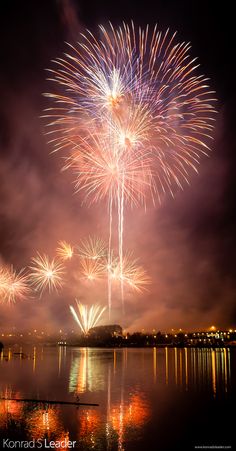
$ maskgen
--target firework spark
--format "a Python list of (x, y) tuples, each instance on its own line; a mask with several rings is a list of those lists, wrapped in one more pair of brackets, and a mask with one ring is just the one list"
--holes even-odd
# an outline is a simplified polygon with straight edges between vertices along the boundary
[(64, 261), (64, 260), (68, 260), (72, 258), (73, 256), (74, 250), (72, 246), (68, 243), (65, 241), (59, 241), (58, 246), (57, 250), (56, 248), (56, 252), (58, 256), (58, 257)]
[(36, 291), (40, 291), (42, 295), (44, 290), (48, 289), (49, 293), (54, 289), (56, 290), (61, 287), (63, 283), (63, 279), (64, 269), (61, 263), (54, 259), (50, 261), (48, 256), (44, 255), (40, 255), (38, 252), (37, 257), (32, 257), (32, 266), (30, 266), (31, 272), (30, 277), (32, 285), (35, 287)]
[(29, 280), (29, 276), (25, 273), (24, 269), (23, 269), (17, 273), (13, 268), (13, 265), (9, 268), (0, 268), (0, 293), (2, 302), (10, 303), (14, 303), (18, 300), (23, 300), (28, 298), (31, 292), (30, 288), (28, 284)]
[(81, 329), (86, 336), (91, 328), (96, 326), (102, 315), (106, 309), (106, 307), (101, 307), (98, 305), (93, 305), (89, 307), (85, 305), (82, 304), (76, 300), (79, 316), (76, 312), (73, 306), (70, 306), (70, 310), (75, 320)]

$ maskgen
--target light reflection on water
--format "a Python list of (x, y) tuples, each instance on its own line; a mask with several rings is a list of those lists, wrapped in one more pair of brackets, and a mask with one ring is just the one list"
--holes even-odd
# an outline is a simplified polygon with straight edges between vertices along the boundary
[[(77, 407), (31, 403), (20, 403), (9, 400), (0, 400), (0, 437), (11, 437), (25, 439), (76, 440), (79, 449), (104, 449), (111, 450), (142, 449), (148, 439), (151, 444), (150, 431), (155, 431), (159, 421), (164, 422), (163, 431), (166, 427), (164, 419), (170, 425), (167, 405), (170, 409), (178, 403), (193, 399), (196, 392), (202, 400), (201, 406), (209, 407), (212, 402), (226, 402), (232, 389), (231, 370), (231, 353), (235, 362), (234, 349), (189, 348), (115, 349), (69, 348), (64, 347), (52, 348), (33, 347), (20, 350), (17, 355), (13, 349), (3, 350), (0, 361), (0, 394), (2, 398), (27, 398), (76, 401), (78, 395), (81, 402), (99, 403), (99, 407)], [(167, 441), (161, 445), (161, 449), (168, 449)]]

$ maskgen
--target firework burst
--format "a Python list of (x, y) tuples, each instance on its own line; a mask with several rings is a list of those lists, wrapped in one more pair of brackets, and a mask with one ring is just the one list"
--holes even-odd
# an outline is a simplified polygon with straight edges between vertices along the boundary
[[(113, 155), (124, 155), (133, 151), (141, 151), (145, 160), (145, 149), (149, 149), (154, 158), (153, 163), (159, 194), (167, 190), (172, 192), (172, 185), (182, 186), (182, 182), (187, 181), (190, 168), (197, 169), (200, 157), (209, 151), (207, 143), (211, 137), (215, 110), (213, 106), (215, 101), (214, 94), (208, 86), (208, 79), (198, 74), (196, 59), (189, 56), (190, 44), (176, 42), (176, 33), (172, 36), (168, 29), (165, 33), (159, 32), (156, 25), (152, 31), (148, 26), (144, 29), (135, 29), (133, 23), (115, 30), (112, 25), (106, 29), (101, 25), (99, 42), (91, 32), (81, 35), (81, 40), (77, 48), (70, 46), (70, 52), (56, 61), (57, 68), (51, 71), (53, 81), (63, 86), (66, 91), (65, 96), (54, 93), (46, 95), (55, 101), (57, 105), (49, 109), (46, 116), (51, 119), (52, 133), (56, 133), (53, 141), (56, 150), (63, 147), (69, 150), (79, 149), (82, 140), (89, 135), (89, 130), (92, 123), (97, 127), (96, 135), (102, 136), (106, 143), (103, 153), (106, 154), (109, 146)], [(105, 125), (101, 131), (101, 124)]]
[(64, 269), (61, 263), (55, 259), (51, 260), (45, 255), (40, 255), (38, 252), (37, 257), (32, 257), (32, 266), (30, 266), (31, 273), (30, 274), (30, 279), (32, 284), (36, 290), (42, 294), (47, 288), (50, 293), (54, 289), (56, 290), (62, 286), (63, 282)]
[(101, 307), (98, 305), (93, 305), (89, 307), (85, 305), (82, 304), (76, 300), (78, 311), (78, 315), (73, 306), (70, 306), (70, 310), (75, 320), (81, 329), (86, 336), (91, 328), (96, 326), (102, 315), (106, 309), (106, 307)]
[(9, 304), (14, 303), (19, 300), (23, 300), (29, 297), (31, 292), (30, 288), (28, 284), (29, 280), (29, 277), (23, 269), (17, 273), (13, 268), (13, 265), (8, 268), (0, 268), (0, 290), (1, 300)]
[(94, 281), (100, 279), (105, 276), (104, 275), (104, 266), (97, 260), (93, 260), (86, 258), (81, 258), (80, 262), (81, 270), (82, 277), (89, 281)]
[(58, 246), (58, 247), (56, 250), (57, 256), (64, 261), (66, 260), (70, 260), (73, 256), (74, 250), (72, 246), (68, 243), (65, 241), (59, 241)]
[(145, 290), (147, 285), (151, 284), (151, 280), (144, 268), (138, 264), (138, 259), (134, 259), (132, 253), (128, 253), (123, 257), (122, 266), (122, 271), (121, 271), (119, 259), (117, 262), (111, 269), (110, 276), (113, 281), (121, 281), (125, 284), (129, 286), (135, 291), (140, 293)]
[(82, 241), (78, 248), (80, 257), (93, 260), (97, 260), (102, 258), (106, 255), (107, 251), (106, 246), (103, 240), (99, 238), (95, 237), (89, 237), (89, 238)]

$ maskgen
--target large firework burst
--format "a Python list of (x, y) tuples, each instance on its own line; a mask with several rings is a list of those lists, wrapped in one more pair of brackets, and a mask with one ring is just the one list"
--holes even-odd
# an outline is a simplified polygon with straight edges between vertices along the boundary
[[(129, 164), (128, 154), (132, 156), (134, 150), (141, 153), (143, 161), (148, 148), (153, 157), (152, 161), (159, 193), (172, 189), (173, 184), (182, 185), (183, 180), (188, 180), (190, 167), (197, 169), (200, 157), (209, 150), (207, 143), (212, 134), (214, 114), (214, 94), (208, 86), (208, 79), (197, 72), (196, 58), (192, 59), (189, 54), (190, 44), (176, 42), (176, 33), (172, 35), (168, 29), (165, 33), (159, 32), (156, 25), (152, 31), (147, 27), (143, 29), (124, 24), (116, 30), (111, 25), (107, 30), (101, 26), (99, 40), (89, 32), (83, 35), (77, 47), (70, 46), (70, 53), (56, 60), (57, 68), (52, 70), (53, 80), (65, 87), (65, 94), (46, 94), (58, 104), (48, 110), (47, 116), (51, 119), (52, 132), (56, 134), (53, 140), (56, 149), (63, 147), (71, 152), (82, 147), (86, 139), (85, 154), (90, 154), (89, 145), (92, 140), (90, 149), (93, 155), (94, 148), (104, 156), (104, 166), (109, 156), (112, 160), (121, 157), (120, 164)], [(90, 132), (91, 123), (96, 128), (96, 134)], [(97, 146), (93, 140), (102, 139)], [(95, 189), (94, 200), (99, 200)], [(131, 200), (129, 196), (127, 190), (127, 200)]]

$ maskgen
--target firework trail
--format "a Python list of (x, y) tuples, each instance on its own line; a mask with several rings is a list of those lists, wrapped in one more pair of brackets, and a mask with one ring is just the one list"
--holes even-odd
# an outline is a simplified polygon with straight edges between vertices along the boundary
[(37, 253), (37, 257), (32, 257), (32, 266), (29, 267), (31, 271), (30, 276), (31, 283), (37, 291), (38, 291), (42, 294), (47, 288), (50, 293), (54, 289), (56, 290), (62, 286), (63, 282), (64, 268), (60, 262), (54, 259), (50, 261), (48, 256)]
[(123, 274), (123, 251), (124, 213), (125, 205), (136, 206), (145, 204), (150, 197), (153, 202), (160, 201), (163, 195), (168, 192), (173, 196), (176, 188), (182, 188), (189, 181), (191, 172), (197, 172), (201, 157), (209, 154), (215, 114), (214, 101), (214, 92), (210, 90), (207, 77), (198, 74), (196, 59), (189, 55), (190, 43), (176, 41), (176, 33), (158, 31), (157, 25), (151, 30), (148, 25), (144, 28), (136, 28), (132, 22), (116, 29), (110, 24), (108, 28), (99, 27), (100, 34), (98, 39), (89, 31), (81, 35), (80, 41), (76, 47), (69, 45), (69, 52), (55, 61), (56, 67), (51, 73), (51, 80), (58, 85), (58, 92), (46, 94), (55, 104), (45, 112), (49, 122), (51, 138), (55, 151), (63, 149), (66, 153), (65, 169), (71, 168), (75, 174), (75, 189), (84, 193), (84, 198), (88, 203), (99, 202), (103, 199), (107, 198), (109, 219), (109, 255), (112, 247), (112, 220), (114, 211), (117, 212), (120, 270)]
[(29, 285), (28, 287), (29, 278), (23, 269), (17, 273), (13, 268), (13, 265), (8, 268), (0, 268), (0, 291), (1, 301), (9, 304), (14, 303), (18, 300), (23, 300), (28, 298), (31, 292)]
[(73, 247), (70, 244), (65, 241), (59, 241), (58, 246), (58, 247), (56, 250), (57, 256), (64, 261), (69, 260), (73, 257), (74, 251)]
[(79, 316), (78, 315), (75, 310), (73, 306), (70, 306), (70, 310), (75, 320), (81, 329), (84, 334), (87, 335), (90, 329), (96, 325), (104, 312), (106, 309), (106, 307), (101, 307), (98, 305), (93, 305), (89, 307), (85, 305), (82, 304), (76, 300)]

